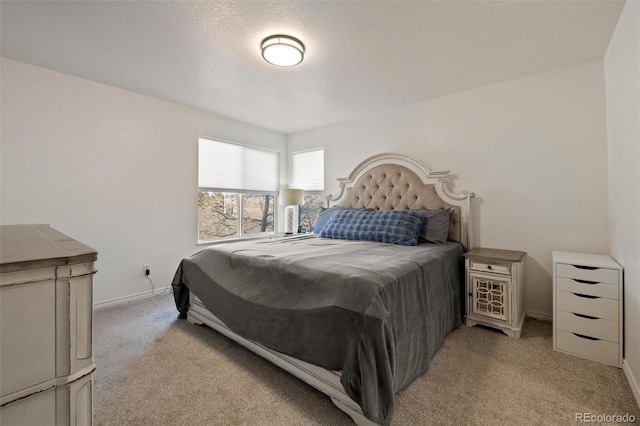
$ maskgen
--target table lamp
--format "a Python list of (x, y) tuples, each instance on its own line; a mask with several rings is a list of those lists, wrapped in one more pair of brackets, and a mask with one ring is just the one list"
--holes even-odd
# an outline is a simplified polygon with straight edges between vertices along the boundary
[(298, 232), (298, 226), (299, 222), (298, 215), (299, 206), (304, 202), (304, 191), (300, 189), (283, 189), (280, 193), (280, 205), (285, 206), (284, 215), (284, 228), (285, 234), (294, 234)]

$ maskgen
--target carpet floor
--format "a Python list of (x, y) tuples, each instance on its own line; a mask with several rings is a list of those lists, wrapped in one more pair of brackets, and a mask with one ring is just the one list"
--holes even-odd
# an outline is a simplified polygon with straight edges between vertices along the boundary
[[(211, 329), (178, 320), (171, 293), (127, 304), (96, 311), (94, 315), (94, 358), (96, 365), (93, 400), (94, 425), (353, 425), (351, 419), (332, 404), (328, 397)], [(553, 351), (551, 323), (527, 319), (520, 339), (512, 339), (497, 331), (481, 327), (461, 327), (450, 334), (432, 361), (429, 371), (397, 396), (393, 425), (576, 425), (576, 414), (634, 416), (636, 424), (640, 423), (640, 411), (621, 369)]]

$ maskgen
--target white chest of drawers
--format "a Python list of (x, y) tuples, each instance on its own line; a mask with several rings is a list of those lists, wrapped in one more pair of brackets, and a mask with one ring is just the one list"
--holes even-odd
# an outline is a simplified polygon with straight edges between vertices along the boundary
[(553, 349), (619, 367), (622, 367), (623, 333), (623, 293), (622, 268), (608, 256), (592, 254), (553, 251)]
[(5, 225), (0, 227), (0, 331), (0, 425), (32, 425), (79, 426), (92, 424), (92, 378), (95, 367), (92, 356), (92, 277), (95, 272), (94, 263), (97, 259), (97, 252), (46, 225)]

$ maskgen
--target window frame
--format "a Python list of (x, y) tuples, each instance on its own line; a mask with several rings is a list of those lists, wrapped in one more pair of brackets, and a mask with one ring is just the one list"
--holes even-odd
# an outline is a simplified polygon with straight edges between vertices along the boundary
[[(214, 244), (239, 239), (247, 240), (252, 239), (264, 238), (275, 233), (278, 227), (278, 202), (279, 190), (272, 191), (229, 188), (222, 188), (201, 186), (198, 180), (198, 200), (200, 192), (208, 192), (236, 194), (238, 201), (238, 207), (236, 229), (236, 235), (203, 240), (200, 239), (200, 217), (199, 206), (197, 213), (197, 244), (201, 245)], [(260, 195), (271, 195), (273, 208), (273, 230), (263, 232), (251, 233), (245, 233), (243, 229), (243, 219), (244, 205), (243, 194)], [(266, 151), (275, 154), (276, 158), (276, 166), (277, 186), (279, 189), (280, 181), (280, 151), (271, 149), (204, 136), (198, 136), (198, 173), (200, 165), (200, 140), (204, 139), (216, 142), (245, 147), (250, 149)]]
[[(236, 234), (232, 236), (217, 237), (212, 239), (200, 239), (200, 222), (198, 217), (197, 225), (198, 244), (209, 244), (221, 241), (227, 241), (235, 239), (246, 239), (257, 238), (271, 235), (276, 232), (278, 216), (278, 193), (265, 191), (236, 191), (224, 190), (213, 188), (204, 188), (198, 187), (198, 193), (205, 192), (223, 193), (228, 194), (233, 194), (237, 196), (237, 203), (238, 205), (236, 225)], [(243, 195), (272, 195), (273, 221), (273, 230), (261, 232), (244, 232), (243, 220), (244, 204)]]
[[(322, 181), (323, 185), (323, 189), (319, 190), (307, 190), (303, 188), (296, 187), (294, 182), (292, 182), (293, 187), (305, 190), (304, 191), (304, 195), (317, 196), (322, 196), (322, 207), (328, 207), (328, 202), (327, 197), (324, 192), (325, 191), (324, 182), (324, 157), (325, 147), (324, 146), (302, 150), (291, 152), (290, 159), (290, 174), (293, 178), (294, 172), (294, 156), (297, 154), (306, 153), (316, 151), (323, 151), (323, 177)], [(300, 205), (298, 214), (300, 225), (302, 220), (302, 208)]]
[[(291, 184), (293, 188), (304, 189), (305, 193), (314, 194), (324, 194), (325, 189), (324, 180), (324, 155), (325, 147), (317, 147), (314, 148), (291, 152), (290, 161), (290, 168)], [(323, 155), (323, 170), (322, 189), (312, 190), (308, 190), (293, 182), (294, 172), (295, 174), (294, 165), (295, 165), (294, 156), (297, 154), (303, 154), (312, 152), (316, 151), (322, 151)]]

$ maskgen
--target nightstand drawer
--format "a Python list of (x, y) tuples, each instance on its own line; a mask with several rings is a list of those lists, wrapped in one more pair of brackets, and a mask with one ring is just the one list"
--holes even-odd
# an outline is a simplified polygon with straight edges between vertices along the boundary
[(557, 290), (575, 293), (577, 293), (614, 299), (619, 299), (619, 286), (616, 284), (611, 284), (585, 280), (579, 280), (572, 278), (557, 277)]
[(620, 344), (604, 340), (592, 339), (582, 336), (577, 336), (576, 334), (560, 330), (557, 330), (557, 349), (560, 350), (610, 364), (617, 365), (619, 361), (619, 356)]
[(617, 343), (619, 339), (618, 340), (619, 323), (615, 321), (578, 314), (558, 310), (556, 318), (556, 329), (562, 330)]
[(469, 269), (472, 270), (486, 272), (501, 274), (506, 275), (511, 275), (511, 264), (507, 263), (492, 262), (481, 260), (475, 260), (471, 259), (469, 262)]
[(557, 291), (556, 298), (556, 309), (568, 312), (573, 312), (610, 320), (619, 321), (618, 313), (619, 301), (617, 300), (586, 295), (581, 295), (569, 292)]
[(604, 283), (618, 284), (618, 270), (612, 269), (591, 267), (568, 264), (557, 264), (556, 268), (556, 273), (557, 277), (561, 277), (572, 278)]

